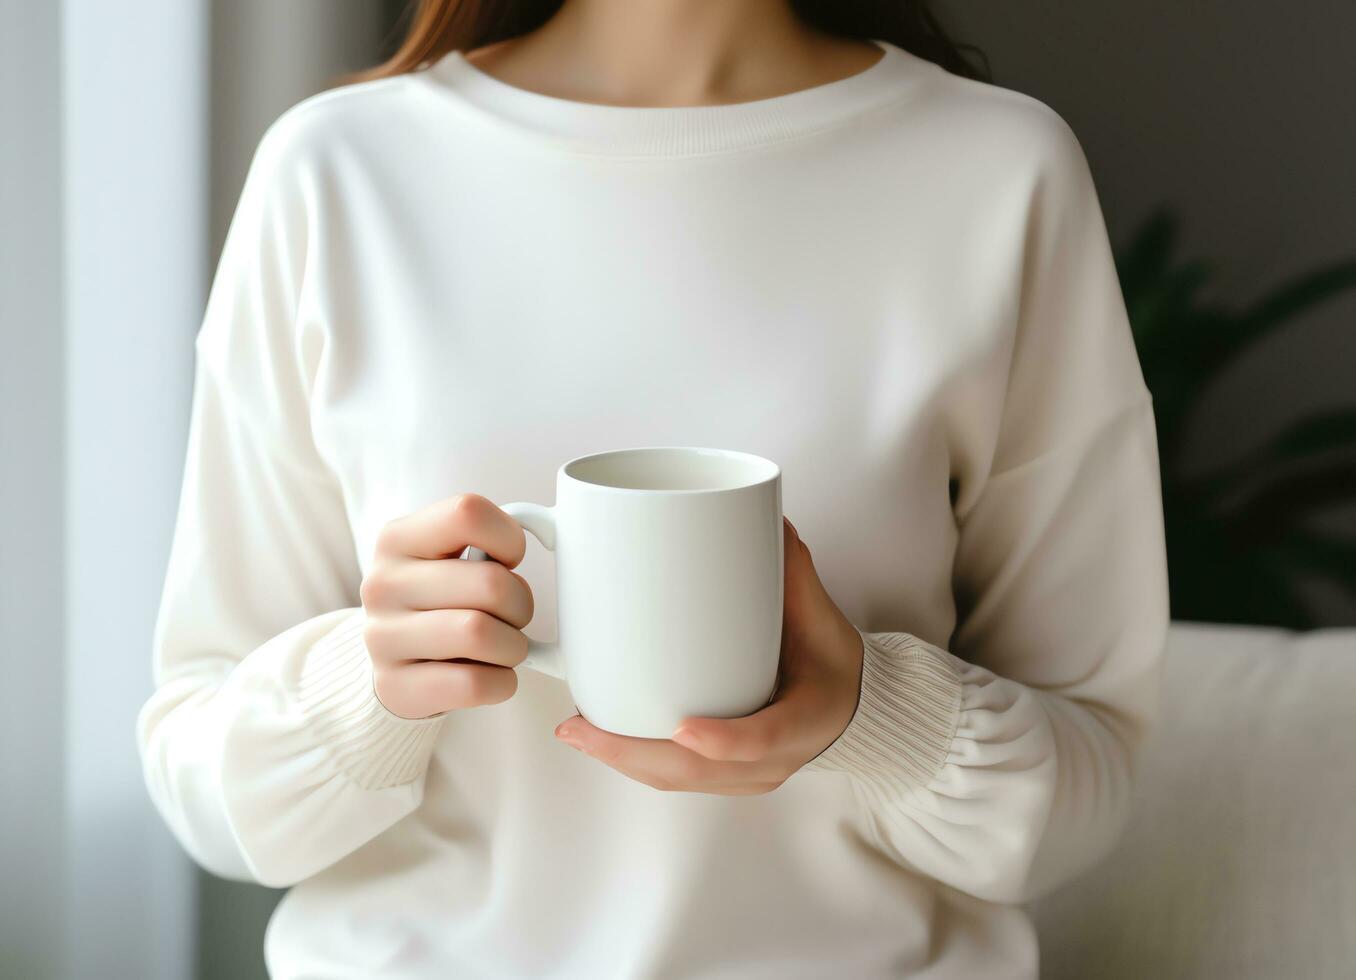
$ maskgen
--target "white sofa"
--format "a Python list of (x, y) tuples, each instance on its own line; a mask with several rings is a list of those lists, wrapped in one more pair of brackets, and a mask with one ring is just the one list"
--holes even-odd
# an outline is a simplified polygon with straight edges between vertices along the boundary
[(1168, 646), (1164, 710), (1143, 761), (1131, 823), (1117, 851), (1098, 868), (1032, 907), (1041, 936), (1044, 978), (1289, 980), (1356, 977), (1356, 628), (1302, 632), (1175, 622)]

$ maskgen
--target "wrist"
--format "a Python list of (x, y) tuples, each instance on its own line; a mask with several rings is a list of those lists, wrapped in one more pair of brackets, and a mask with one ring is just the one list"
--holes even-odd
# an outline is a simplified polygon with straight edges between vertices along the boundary
[(857, 700), (853, 713), (838, 738), (806, 766), (811, 770), (844, 772), (878, 792), (920, 787), (929, 783), (944, 763), (958, 724), (962, 687), (950, 656), (908, 633), (868, 634), (854, 628), (860, 641), (862, 656)]
[(363, 639), (365, 614), (357, 607), (308, 651), (298, 684), (298, 698), (303, 716), (338, 768), (364, 789), (379, 789), (413, 782), (424, 774), (441, 725), (441, 716), (424, 719), (406, 719), (388, 710), (377, 696), (371, 659)]

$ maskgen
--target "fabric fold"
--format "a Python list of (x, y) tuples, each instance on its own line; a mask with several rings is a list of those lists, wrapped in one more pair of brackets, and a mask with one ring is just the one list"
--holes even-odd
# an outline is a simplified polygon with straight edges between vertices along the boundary
[(862, 790), (877, 802), (928, 784), (943, 765), (956, 732), (962, 697), (961, 684), (950, 655), (907, 633), (868, 634), (858, 630), (863, 640), (863, 670), (861, 696), (855, 714), (840, 737), (807, 766), (813, 770), (847, 772), (860, 781)]

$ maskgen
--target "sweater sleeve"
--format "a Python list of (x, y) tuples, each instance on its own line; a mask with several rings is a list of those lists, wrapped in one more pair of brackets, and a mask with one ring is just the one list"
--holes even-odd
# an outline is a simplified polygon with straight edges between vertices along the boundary
[(1097, 196), (1080, 145), (1053, 112), (1053, 151), (1032, 192), (1019, 302), (1002, 413), (991, 464), (976, 488), (962, 488), (954, 508), (958, 535), (952, 575), (958, 622), (946, 648), (906, 632), (862, 632), (864, 661), (859, 705), (847, 729), (809, 768), (848, 773), (876, 846), (898, 864), (985, 900), (1023, 902), (1069, 879), (1110, 850), (1127, 815), (1134, 756), (1154, 712), (1169, 617), (1161, 488), (1152, 400), (1139, 367)]
[(149, 793), (176, 836), (195, 859), (214, 873), (285, 887), (335, 863), (415, 808), (422, 798), (424, 775), (440, 721), (403, 719), (387, 711), (375, 697), (357, 593), (360, 576), (341, 488), (311, 439), (306, 400), (325, 346), (309, 310), (306, 283), (318, 223), (312, 211), (315, 177), (287, 130), (286, 114), (260, 142), (231, 225), (195, 346), (194, 392), (181, 497), (153, 643), (155, 690), (139, 715), (137, 733)]

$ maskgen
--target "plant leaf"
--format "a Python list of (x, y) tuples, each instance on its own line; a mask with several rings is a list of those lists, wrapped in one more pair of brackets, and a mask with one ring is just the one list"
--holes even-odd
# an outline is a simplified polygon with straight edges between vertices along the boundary
[(1152, 357), (1155, 347), (1178, 347), (1192, 333), (1196, 318), (1193, 308), (1197, 293), (1212, 275), (1213, 268), (1205, 261), (1190, 261), (1164, 272), (1158, 279), (1141, 289), (1135, 308), (1131, 313), (1132, 323), (1139, 325), (1137, 332), (1140, 350)]
[(1356, 407), (1318, 414), (1293, 423), (1268, 442), (1263, 452), (1266, 456), (1277, 459), (1292, 459), (1303, 456), (1352, 448), (1356, 448)]
[(1177, 238), (1178, 218), (1165, 206), (1160, 205), (1141, 223), (1127, 244), (1118, 254), (1116, 263), (1122, 290), (1128, 306), (1132, 306), (1142, 290), (1166, 271)]
[(1243, 538), (1258, 544), (1274, 541), (1282, 531), (1291, 526), (1296, 518), (1349, 501), (1356, 495), (1356, 462), (1341, 461), (1329, 464), (1303, 467), (1297, 472), (1289, 473), (1269, 481), (1267, 485), (1254, 493), (1235, 513), (1234, 517)]
[(1259, 448), (1247, 454), (1241, 459), (1213, 469), (1188, 481), (1180, 481), (1181, 488), (1204, 498), (1217, 498), (1251, 480), (1271, 478), (1281, 468), (1304, 458), (1356, 449), (1356, 407), (1323, 413), (1293, 422)]
[(1230, 523), (1166, 497), (1165, 502), (1171, 611), (1172, 618), (1206, 622), (1265, 624), (1304, 630), (1313, 626), (1312, 615), (1297, 593), (1295, 577), (1261, 550), (1235, 540)]
[(1348, 592), (1356, 593), (1356, 541), (1297, 529), (1288, 534), (1269, 548), (1289, 563), (1306, 571), (1319, 574), (1341, 586)]
[(1356, 287), (1356, 260), (1336, 263), (1277, 288), (1230, 324), (1218, 324), (1201, 338), (1204, 342), (1196, 355), (1211, 373), (1215, 373), (1272, 331), (1288, 324), (1294, 317)]
[(1275, 289), (1255, 304), (1244, 316), (1248, 321), (1269, 323), (1284, 321), (1349, 289), (1356, 288), (1356, 260), (1338, 262), (1301, 277)]

